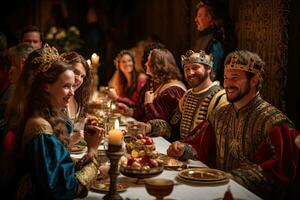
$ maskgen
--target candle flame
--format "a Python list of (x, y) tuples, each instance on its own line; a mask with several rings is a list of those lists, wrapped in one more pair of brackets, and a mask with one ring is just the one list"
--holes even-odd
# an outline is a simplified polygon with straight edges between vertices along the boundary
[(91, 67), (91, 60), (89, 59), (88, 58), (87, 62), (90, 67)]
[(119, 124), (119, 120), (117, 118), (115, 121), (114, 128), (117, 130), (121, 129), (120, 128)]

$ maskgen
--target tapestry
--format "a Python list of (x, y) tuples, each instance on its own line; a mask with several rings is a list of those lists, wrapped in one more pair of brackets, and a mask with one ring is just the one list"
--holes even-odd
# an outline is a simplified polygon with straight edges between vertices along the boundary
[(230, 0), (230, 13), (235, 25), (235, 29), (237, 37), (237, 45), (238, 49), (246, 49), (258, 53), (265, 62), (266, 64), (266, 75), (264, 84), (261, 93), (264, 99), (278, 108), (285, 111), (284, 92), (286, 86), (287, 66), (287, 49), (288, 47), (287, 22), (288, 0), (247, 0), (243, 1), (237, 0)]

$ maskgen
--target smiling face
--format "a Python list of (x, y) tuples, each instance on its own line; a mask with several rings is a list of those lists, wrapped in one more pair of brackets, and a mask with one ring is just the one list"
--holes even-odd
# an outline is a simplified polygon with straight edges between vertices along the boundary
[(254, 90), (253, 86), (251, 86), (251, 81), (249, 80), (248, 79), (245, 71), (233, 69), (226, 69), (224, 75), (224, 87), (226, 91), (227, 99), (229, 102), (234, 103), (238, 102), (242, 100), (247, 100), (250, 95), (250, 91)]
[(73, 86), (75, 82), (75, 76), (73, 71), (71, 70), (67, 70), (62, 73), (59, 76), (56, 82), (52, 84), (46, 84), (45, 87), (45, 91), (49, 94), (50, 98), (51, 105), (55, 108), (59, 109), (60, 108), (67, 108), (69, 104), (70, 100), (70, 98), (74, 95)]
[(197, 14), (194, 20), (195, 20), (196, 26), (198, 31), (202, 31), (208, 27), (213, 23), (213, 20), (211, 16), (208, 12), (206, 7), (204, 6), (201, 7), (200, 6), (197, 12)]
[(185, 78), (189, 85), (193, 88), (195, 88), (200, 85), (206, 80), (209, 78), (209, 72), (210, 70), (205, 68), (203, 64), (197, 63), (189, 63), (184, 65), (184, 72)]
[(84, 81), (84, 80), (86, 76), (86, 71), (83, 65), (81, 64), (83, 63), (76, 63), (74, 66), (75, 82), (74, 87), (73, 85), (74, 91), (74, 92), (81, 86)]
[(127, 54), (125, 54), (120, 58), (119, 63), (119, 67), (121, 71), (125, 74), (130, 74), (132, 71), (134, 66), (133, 65), (133, 60), (131, 56)]

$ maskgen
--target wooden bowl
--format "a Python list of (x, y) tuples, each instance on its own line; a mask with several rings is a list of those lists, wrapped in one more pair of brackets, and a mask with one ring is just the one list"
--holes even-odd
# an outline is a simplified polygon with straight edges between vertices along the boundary
[(158, 199), (162, 199), (166, 196), (170, 195), (173, 189), (174, 183), (172, 180), (168, 179), (160, 178), (156, 178), (158, 179), (149, 179), (145, 180), (145, 186), (146, 190), (151, 196), (155, 196)]

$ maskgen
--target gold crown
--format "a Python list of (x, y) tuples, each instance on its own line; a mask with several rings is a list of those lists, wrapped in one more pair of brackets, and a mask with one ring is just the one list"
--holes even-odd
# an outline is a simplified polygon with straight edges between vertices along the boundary
[[(186, 53), (186, 55), (181, 55), (181, 61), (183, 68), (185, 64), (192, 63), (198, 63), (207, 65), (211, 67), (212, 67), (213, 63), (212, 60), (212, 56), (205, 53), (205, 51), (201, 50), (199, 52), (195, 52), (191, 50), (188, 50)], [(195, 53), (198, 53), (199, 55), (195, 57), (196, 56), (192, 56), (193, 54), (195, 55)]]
[(39, 64), (39, 67), (34, 71), (34, 75), (36, 75), (40, 73), (41, 72), (45, 72), (50, 69), (52, 64), (57, 61), (63, 61), (64, 59), (59, 55), (58, 51), (55, 47), (51, 47), (47, 44), (45, 44), (43, 48), (41, 50), (41, 55), (33, 59), (32, 63), (37, 64)]
[(247, 65), (241, 64), (240, 64), (238, 60), (239, 60), (239, 56), (237, 55), (233, 55), (230, 60), (229, 64), (225, 65), (225, 69), (236, 69), (245, 71), (250, 72), (256, 74), (260, 75), (261, 77), (264, 71), (263, 66), (261, 65), (255, 64), (257, 63), (256, 59), (255, 59), (251, 57), (248, 61)]

